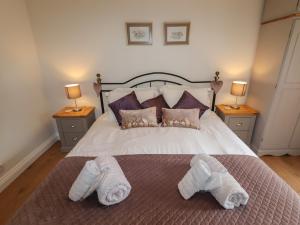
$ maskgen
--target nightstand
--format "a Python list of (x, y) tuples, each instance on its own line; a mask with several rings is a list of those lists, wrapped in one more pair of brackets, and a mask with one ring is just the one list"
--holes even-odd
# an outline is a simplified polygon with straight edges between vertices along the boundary
[(66, 107), (61, 110), (53, 115), (53, 118), (55, 118), (60, 138), (61, 142), (61, 151), (66, 152), (70, 151), (78, 142), (84, 135), (88, 130), (95, 120), (95, 107), (82, 107), (82, 111), (76, 112), (70, 111), (74, 107)]
[(242, 140), (248, 145), (250, 145), (252, 137), (253, 131), (253, 130), (258, 112), (250, 107), (246, 105), (240, 105), (240, 109), (233, 109), (226, 105), (217, 105), (216, 110), (217, 115), (221, 118), (234, 133)]

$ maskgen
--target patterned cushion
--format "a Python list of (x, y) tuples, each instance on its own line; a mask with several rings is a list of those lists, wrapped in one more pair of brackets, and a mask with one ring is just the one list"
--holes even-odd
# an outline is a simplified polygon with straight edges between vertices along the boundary
[(133, 110), (142, 109), (142, 108), (138, 100), (134, 91), (131, 92), (131, 93), (109, 104), (109, 106), (113, 112), (120, 126), (122, 121), (122, 120), (121, 116), (119, 112), (121, 110)]
[(140, 127), (154, 127), (158, 126), (156, 115), (156, 107), (151, 107), (151, 108), (136, 110), (120, 110), (120, 114), (122, 118), (122, 129), (126, 129)]
[(203, 104), (199, 101), (192, 95), (187, 91), (183, 91), (185, 92), (183, 94), (177, 103), (173, 106), (173, 109), (190, 109), (199, 108), (200, 112), (199, 115), (199, 119), (207, 109), (209, 109), (210, 108)]
[(163, 108), (162, 110), (163, 114), (162, 121), (162, 126), (167, 127), (182, 127), (200, 129), (200, 125), (199, 114), (200, 111), (199, 108), (195, 109), (167, 109)]
[(156, 110), (157, 122), (160, 123), (162, 122), (162, 108), (170, 108), (168, 104), (166, 102), (163, 96), (164, 95), (160, 95), (156, 97), (145, 101), (142, 103), (141, 104), (143, 108), (156, 107)]

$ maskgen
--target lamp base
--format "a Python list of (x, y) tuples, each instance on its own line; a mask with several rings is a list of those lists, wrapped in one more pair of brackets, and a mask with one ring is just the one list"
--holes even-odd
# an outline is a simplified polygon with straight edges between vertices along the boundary
[(79, 107), (78, 108), (77, 102), (75, 97), (74, 102), (75, 102), (75, 106), (72, 111), (75, 112), (79, 112), (83, 109)]
[(235, 104), (229, 106), (231, 107), (231, 108), (236, 110), (240, 109), (240, 106), (238, 104), (238, 96), (236, 96), (236, 99)]
[(81, 108), (75, 108), (71, 110), (74, 112), (79, 112), (83, 109)]
[(229, 106), (233, 109), (237, 109), (236, 110), (240, 109), (240, 106), (236, 104), (235, 105), (231, 105)]

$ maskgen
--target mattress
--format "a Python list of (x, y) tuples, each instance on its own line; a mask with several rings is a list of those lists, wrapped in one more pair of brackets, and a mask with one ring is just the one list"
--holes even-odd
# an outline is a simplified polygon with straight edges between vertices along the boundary
[(117, 123), (107, 114), (102, 115), (92, 126), (87, 133), (67, 156), (86, 156), (93, 157), (104, 154), (115, 155), (155, 154), (198, 154), (202, 153), (218, 155), (229, 154), (256, 156), (254, 152), (229, 129), (226, 125), (214, 112), (207, 110), (200, 119), (200, 130), (185, 128), (167, 127), (145, 128), (137, 128), (125, 130), (121, 130)]
[(188, 155), (130, 155), (116, 157), (125, 174), (132, 186), (132, 191), (127, 199), (117, 205), (106, 207), (99, 204), (95, 193), (84, 201), (75, 203), (68, 199), (68, 192), (74, 180), (89, 157), (70, 157), (63, 159), (43, 183), (17, 212), (7, 225), (94, 225), (98, 224), (113, 225), (119, 225), (168, 224), (173, 225), (178, 224), (225, 225), (300, 225), (300, 200), (298, 195), (279, 177), (258, 158), (252, 156), (222, 155), (215, 156), (241, 184), (249, 194), (250, 198), (247, 205), (233, 210), (224, 210), (209, 193), (196, 193), (188, 202), (182, 198), (177, 188), (178, 183), (189, 168), (189, 163), (192, 156)]

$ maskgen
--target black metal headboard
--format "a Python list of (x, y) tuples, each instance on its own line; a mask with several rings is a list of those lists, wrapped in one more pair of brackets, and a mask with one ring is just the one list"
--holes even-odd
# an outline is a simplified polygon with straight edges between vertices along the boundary
[[(135, 84), (128, 86), (131, 88), (137, 87), (140, 85), (149, 84), (150, 88), (154, 82), (162, 82), (164, 85), (169, 83), (177, 85), (183, 85), (183, 82), (186, 82), (188, 84), (210, 84), (215, 81), (216, 83), (219, 79), (219, 72), (216, 72), (213, 80), (201, 81), (191, 81), (179, 75), (171, 73), (163, 72), (150, 72), (152, 73), (147, 73), (136, 76), (124, 82), (102, 82), (101, 79), (100, 74), (97, 74), (97, 83), (94, 83), (95, 92), (96, 91), (100, 98), (101, 110), (103, 114), (105, 112), (104, 107), (103, 92), (109, 92), (113, 90), (114, 89), (105, 89), (104, 86), (106, 85), (110, 86), (117, 85), (126, 85), (132, 82)], [(216, 96), (216, 92), (214, 90), (213, 92), (213, 96), (211, 110), (214, 111), (215, 107)], [(159, 79), (147, 79), (147, 77), (151, 77), (151, 75), (159, 75)], [(145, 80), (143, 81), (134, 83), (134, 81), (136, 81), (140, 78), (144, 78)], [(174, 78), (179, 81), (172, 81), (171, 79), (167, 79), (171, 77)], [(97, 90), (98, 87), (98, 92)]]

